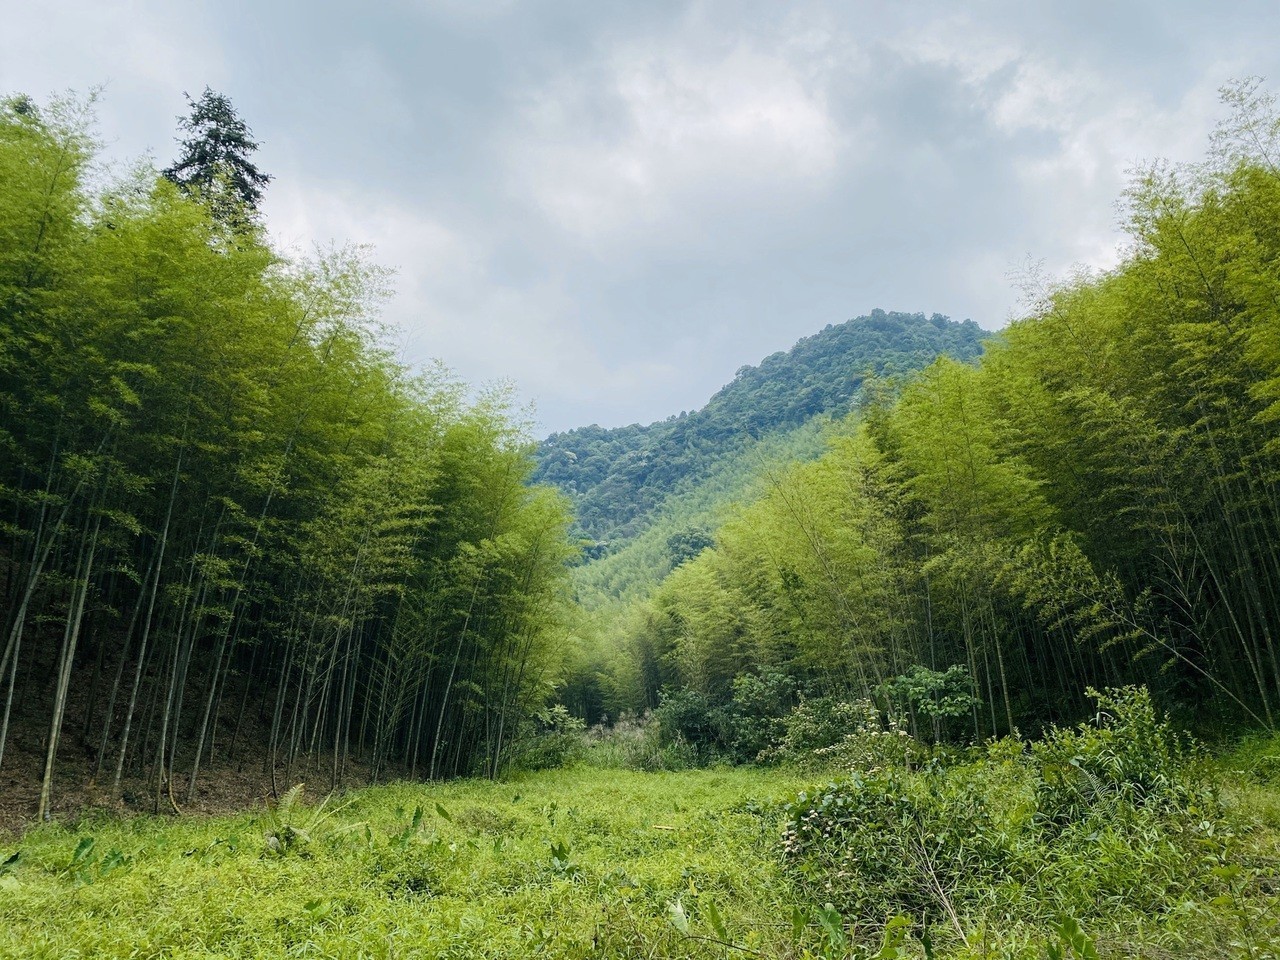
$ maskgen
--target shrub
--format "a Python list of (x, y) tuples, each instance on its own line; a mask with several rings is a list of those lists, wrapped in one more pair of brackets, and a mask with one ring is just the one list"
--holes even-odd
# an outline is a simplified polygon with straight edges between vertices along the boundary
[(880, 728), (879, 713), (869, 700), (847, 701), (826, 697), (816, 697), (802, 700), (785, 720), (785, 732), (778, 750), (784, 758), (797, 760), (812, 756), (818, 751), (832, 747), (841, 742), (848, 735)]
[(650, 712), (638, 717), (625, 714), (611, 725), (598, 724), (585, 734), (583, 762), (589, 766), (605, 769), (622, 769), (642, 771), (669, 771), (690, 769), (701, 765), (698, 749), (680, 735), (670, 736), (663, 742), (658, 724)]
[(727, 746), (736, 762), (769, 761), (786, 733), (786, 718), (795, 703), (797, 692), (797, 682), (787, 675), (776, 671), (767, 671), (761, 674), (739, 674), (733, 681), (732, 702)]
[(802, 764), (815, 762), (845, 770), (867, 772), (885, 768), (917, 766), (927, 758), (929, 752), (894, 720), (884, 721), (875, 705), (869, 700), (845, 701), (828, 698), (813, 698), (802, 701), (785, 720), (785, 732), (776, 754), (779, 759)]
[(514, 745), (510, 766), (515, 769), (534, 771), (568, 765), (582, 758), (584, 750), (583, 737), (585, 721), (572, 715), (564, 704), (556, 704), (536, 713), (532, 733)]
[[(1073, 728), (1054, 728), (1033, 744), (1009, 737), (968, 752), (969, 761), (949, 765), (937, 751), (922, 770), (891, 762), (855, 770), (848, 780), (798, 795), (785, 809), (784, 853), (809, 891), (865, 918), (911, 912), (928, 923), (940, 923), (962, 941), (972, 929), (1015, 931), (1008, 942), (1044, 946), (1046, 932), (1065, 915), (1160, 935), (1198, 911), (1225, 909), (1245, 895), (1229, 886), (1238, 876), (1240, 890), (1258, 891), (1262, 868), (1239, 867), (1238, 839), (1202, 769), (1199, 748), (1155, 710), (1146, 691), (1130, 687), (1089, 694), (1099, 703), (1095, 720)], [(846, 736), (845, 742), (915, 742), (873, 727), (869, 711), (861, 732)]]
[(876, 691), (877, 698), (884, 704), (887, 713), (901, 723), (908, 724), (914, 736), (921, 737), (924, 730), (933, 742), (958, 740), (969, 727), (968, 716), (982, 703), (974, 692), (972, 679), (965, 667), (956, 664), (944, 671), (937, 671), (916, 664), (907, 672), (881, 684)]
[(855, 772), (849, 780), (799, 795), (785, 809), (784, 850), (803, 876), (814, 882), (844, 911), (867, 917), (911, 913), (928, 921), (950, 916), (978, 878), (985, 884), (996, 881), (1007, 872), (1011, 859), (1003, 836), (994, 823), (981, 792), (967, 783), (890, 768), (864, 774)]
[(690, 745), (703, 762), (709, 762), (721, 753), (729, 739), (728, 730), (732, 727), (728, 708), (714, 705), (710, 699), (699, 692), (687, 689), (663, 690), (659, 707), (652, 712), (660, 743), (664, 746), (679, 746), (682, 742)]
[(1099, 692), (1091, 689), (1087, 693), (1099, 704), (1094, 721), (1074, 728), (1052, 728), (1030, 748), (1040, 771), (1041, 782), (1036, 795), (1040, 821), (1050, 830), (1060, 830), (1071, 824), (1115, 819), (1137, 811), (1176, 818), (1193, 811), (1217, 810), (1217, 800), (1211, 789), (1197, 777), (1195, 760), (1200, 752), (1190, 737), (1174, 731), (1166, 719), (1158, 715), (1145, 688), (1126, 687)]

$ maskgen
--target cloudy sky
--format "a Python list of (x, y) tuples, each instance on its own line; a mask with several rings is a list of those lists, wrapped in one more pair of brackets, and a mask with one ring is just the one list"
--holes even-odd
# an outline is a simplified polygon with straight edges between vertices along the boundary
[(1229, 79), (1262, 74), (1280, 86), (1280, 4), (1273, 2), (872, 2), (388, 0), (369, 5), (275, 0), (53, 0), (9, 8), (0, 37), (0, 91), (35, 95), (105, 85), (98, 117), (110, 156), (172, 160), (175, 117), (206, 84), (230, 96), (263, 144), (257, 162), (275, 177), (265, 207), (279, 244), (301, 252), (328, 241), (369, 243), (398, 276), (388, 316), (400, 326), (408, 360), (442, 359), (472, 383), (508, 379), (536, 408), (541, 432), (590, 423), (646, 422), (700, 406), (735, 370), (830, 324), (880, 308), (945, 314), (995, 330), (1015, 314), (1020, 294), (1010, 277), (1031, 259), (1053, 274), (1114, 264), (1121, 238), (1115, 204), (1131, 167), (1151, 158), (1197, 159), (1221, 110), (1216, 90)]

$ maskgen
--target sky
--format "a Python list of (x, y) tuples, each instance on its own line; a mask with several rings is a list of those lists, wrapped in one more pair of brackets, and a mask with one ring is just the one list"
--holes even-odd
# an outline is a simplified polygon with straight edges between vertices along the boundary
[(122, 164), (147, 155), (162, 167), (175, 157), (176, 118), (206, 85), (229, 96), (262, 145), (254, 160), (274, 178), (263, 209), (277, 245), (301, 256), (332, 243), (369, 244), (376, 262), (395, 269), (394, 296), (384, 309), (406, 362), (419, 366), (438, 358), (470, 383), (509, 382), (533, 412), (535, 435), (582, 425), (647, 422), (699, 408), (734, 372), (824, 327), (880, 308), (970, 319), (993, 331), (1019, 315), (1027, 272), (1052, 279), (1115, 266), (1125, 243), (1118, 201), (1133, 170), (1159, 158), (1185, 163), (1203, 157), (1212, 126), (1225, 115), (1217, 90), (1230, 80), (1260, 75), (1280, 89), (1280, 4), (1269, 2), (956, 2), (609, 0), (390, 0), (364, 5), (318, 0), (51, 0), (7, 5), (0, 40), (0, 91), (35, 96), (103, 87), (97, 113), (107, 158)]

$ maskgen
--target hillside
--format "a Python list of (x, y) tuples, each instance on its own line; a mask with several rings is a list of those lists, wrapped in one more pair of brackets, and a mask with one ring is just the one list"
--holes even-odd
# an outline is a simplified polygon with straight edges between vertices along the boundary
[(573, 569), (573, 581), (579, 605), (588, 610), (610, 605), (615, 600), (633, 600), (648, 595), (675, 567), (696, 556), (714, 541), (714, 534), (731, 515), (735, 504), (754, 501), (765, 479), (791, 463), (812, 461), (825, 451), (833, 425), (825, 415), (819, 415), (788, 431), (777, 431), (738, 447), (715, 462), (697, 482), (684, 484), (663, 499), (645, 518), (645, 526), (631, 537), (615, 541), (609, 549), (597, 548), (595, 557)]
[[(671, 497), (690, 491), (737, 459), (754, 460), (750, 453), (760, 441), (786, 434), (820, 416), (839, 416), (854, 406), (868, 377), (886, 378), (921, 369), (943, 353), (963, 361), (979, 355), (984, 332), (972, 321), (956, 322), (942, 316), (876, 311), (868, 315), (830, 326), (753, 366), (746, 366), (701, 409), (644, 426), (636, 424), (609, 429), (593, 425), (551, 435), (539, 446), (533, 480), (557, 486), (572, 499), (579, 534), (596, 545), (587, 549), (590, 560), (612, 553), (647, 530)], [(810, 457), (820, 452), (821, 444), (811, 444)]]

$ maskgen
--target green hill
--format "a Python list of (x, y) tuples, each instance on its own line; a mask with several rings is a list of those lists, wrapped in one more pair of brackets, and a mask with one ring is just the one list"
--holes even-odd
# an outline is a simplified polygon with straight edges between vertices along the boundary
[(632, 600), (648, 595), (674, 567), (695, 556), (713, 542), (715, 531), (728, 519), (734, 504), (753, 501), (762, 476), (791, 463), (816, 459), (825, 451), (831, 422), (827, 416), (821, 414), (790, 430), (774, 432), (728, 452), (695, 483), (685, 484), (665, 497), (645, 518), (645, 525), (630, 538), (614, 541), (610, 549), (597, 548), (587, 562), (572, 571), (579, 602), (589, 610), (616, 600)]
[[(815, 457), (823, 448), (814, 422), (840, 416), (856, 404), (868, 378), (887, 378), (919, 370), (944, 353), (963, 361), (978, 357), (984, 332), (972, 321), (954, 322), (943, 316), (876, 311), (868, 315), (830, 326), (753, 366), (746, 366), (701, 409), (653, 423), (608, 429), (593, 425), (551, 435), (539, 446), (533, 480), (558, 486), (573, 502), (579, 534), (590, 542), (585, 553), (593, 563), (617, 554), (642, 537), (646, 542), (642, 564), (660, 578), (660, 567), (696, 551), (714, 525), (715, 507), (741, 494), (760, 467), (780, 454), (791, 460)], [(594, 585), (617, 596), (623, 589), (611, 576)]]

